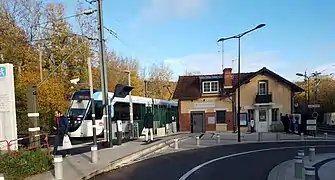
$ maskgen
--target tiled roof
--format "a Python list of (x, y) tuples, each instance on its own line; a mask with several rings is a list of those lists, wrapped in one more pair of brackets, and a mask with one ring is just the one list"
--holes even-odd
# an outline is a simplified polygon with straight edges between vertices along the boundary
[[(179, 76), (178, 82), (173, 95), (173, 99), (188, 100), (192, 100), (197, 99), (201, 97), (201, 89), (200, 78), (206, 76), (222, 76), (221, 80), (223, 80), (223, 74), (212, 74), (208, 75), (201, 75), (183, 76)], [(254, 72), (242, 73), (240, 75), (240, 80), (241, 84), (246, 83), (251, 79), (258, 74), (263, 73), (267, 73), (272, 76), (289, 85), (294, 91), (299, 92), (303, 91), (303, 89), (302, 89), (293, 83), (289, 81), (275, 73), (269, 70), (264, 67), (258, 71)], [(236, 88), (238, 83), (237, 78), (237, 73), (232, 73), (232, 83), (234, 88)]]

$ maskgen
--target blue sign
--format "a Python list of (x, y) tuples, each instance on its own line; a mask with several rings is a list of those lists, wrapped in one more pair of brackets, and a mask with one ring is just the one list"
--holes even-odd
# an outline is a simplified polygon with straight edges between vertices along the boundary
[(6, 77), (6, 67), (0, 67), (0, 78)]

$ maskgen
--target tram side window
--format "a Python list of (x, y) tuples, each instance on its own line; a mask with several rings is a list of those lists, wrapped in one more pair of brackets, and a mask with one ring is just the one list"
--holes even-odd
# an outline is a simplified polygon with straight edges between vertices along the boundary
[(95, 101), (95, 117), (98, 121), (98, 119), (102, 119), (103, 114), (102, 101)]
[(86, 115), (85, 120), (92, 120), (92, 113), (91, 104), (90, 107)]
[[(125, 121), (130, 120), (129, 105), (129, 103), (123, 103), (119, 102), (114, 105), (114, 120), (123, 120)], [(140, 114), (140, 105), (134, 103), (133, 106), (133, 116), (134, 120), (140, 120), (141, 115)]]

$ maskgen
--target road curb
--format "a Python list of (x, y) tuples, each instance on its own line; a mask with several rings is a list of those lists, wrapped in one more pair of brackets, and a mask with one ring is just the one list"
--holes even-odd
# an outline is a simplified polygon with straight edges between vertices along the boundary
[[(120, 168), (135, 160), (148, 155), (159, 151), (169, 146), (174, 143), (174, 136), (183, 135), (181, 132), (180, 134), (172, 135), (167, 137), (172, 137), (169, 139), (164, 141), (153, 145), (147, 148), (143, 149), (131, 154), (111, 162), (105, 167), (97, 170), (93, 172), (88, 175), (81, 178), (81, 180), (89, 180), (99, 175), (110, 171), (116, 169)], [(192, 135), (190, 135), (184, 134), (186, 135), (178, 138), (181, 142), (192, 137)]]

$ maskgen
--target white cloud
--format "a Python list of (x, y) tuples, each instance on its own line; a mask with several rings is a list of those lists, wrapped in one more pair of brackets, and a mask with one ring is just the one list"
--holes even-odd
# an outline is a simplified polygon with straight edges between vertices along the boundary
[[(321, 71), (327, 68), (327, 72), (335, 72), (335, 64), (329, 64), (316, 66), (312, 64), (308, 63), (301, 63), (301, 61), (286, 61), (280, 57), (280, 53), (277, 51), (266, 51), (262, 52), (257, 52), (249, 54), (241, 54), (241, 72), (253, 72), (265, 67), (290, 80), (295, 81), (299, 79), (295, 74), (299, 72), (305, 71), (307, 68), (309, 72), (316, 71)], [(169, 64), (174, 71), (175, 79), (177, 79), (179, 75), (183, 75), (184, 71), (199, 71), (203, 74), (221, 73), (222, 68), (221, 57), (220, 53), (203, 53), (199, 54), (193, 54), (182, 57), (166, 59), (163, 63)], [(224, 67), (233, 67), (233, 72), (237, 72), (237, 60), (233, 65), (232, 60), (238, 57), (230, 55), (233, 53), (225, 53), (228, 54), (224, 56)], [(327, 74), (326, 71), (322, 71), (323, 74)], [(310, 68), (312, 67), (318, 67), (316, 68)]]
[(139, 21), (152, 22), (161, 22), (169, 19), (173, 19), (190, 18), (197, 16), (205, 6), (207, 2), (206, 0), (150, 0), (150, 2), (148, 6), (144, 7), (140, 13), (139, 20)]

